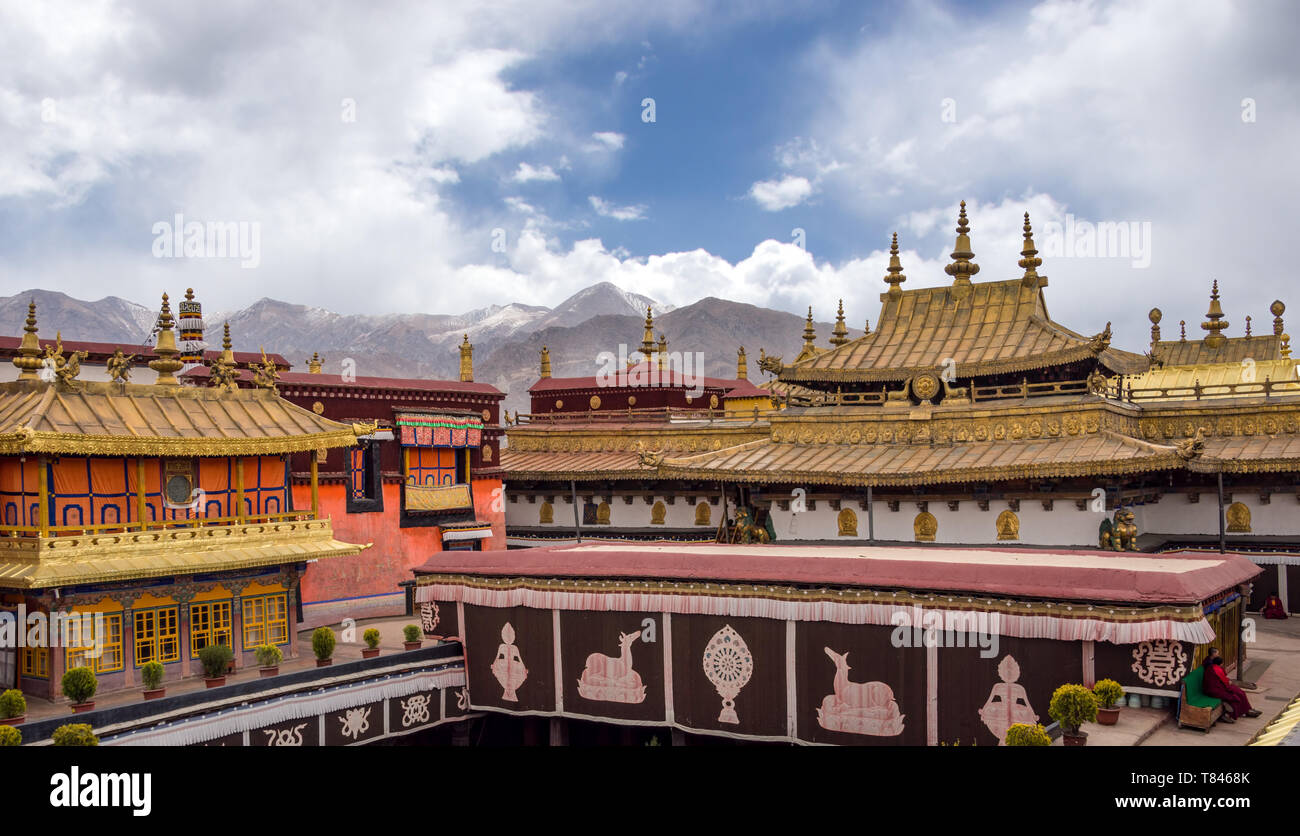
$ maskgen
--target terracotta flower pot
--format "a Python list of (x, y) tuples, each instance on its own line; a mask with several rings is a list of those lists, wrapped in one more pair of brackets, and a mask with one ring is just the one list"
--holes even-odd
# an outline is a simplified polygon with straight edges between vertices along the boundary
[(380, 648), (363, 648), (361, 652), (363, 658), (368, 659), (377, 657), (380, 653)]
[(407, 651), (419, 649), (422, 647), (423, 641), (404, 641), (404, 647)]
[(332, 664), (332, 656), (331, 658), (321, 659), (316, 659), (316, 667), (323, 667), (328, 666)]
[(210, 678), (205, 678), (204, 680), (207, 688), (212, 688), (224, 686), (226, 679), (225, 675), (220, 677)]
[(72, 713), (82, 713), (92, 711), (96, 703), (92, 700), (83, 703), (73, 704), (71, 706)]
[(1119, 718), (1120, 710), (1117, 706), (1112, 708), (1098, 708), (1098, 725), (1111, 726), (1116, 725)]
[(272, 677), (278, 675), (279, 671), (278, 665), (274, 665), (272, 666), (265, 666), (259, 667), (259, 671), (260, 677)]
[(1080, 731), (1075, 733), (1063, 732), (1063, 746), (1086, 746), (1088, 734)]
[(14, 726), (19, 725), (25, 722), (26, 714), (8, 718), (0, 718), (0, 725), (7, 725)]
[(145, 700), (159, 699), (165, 696), (165, 687), (154, 689), (145, 689), (143, 692), (143, 696)]

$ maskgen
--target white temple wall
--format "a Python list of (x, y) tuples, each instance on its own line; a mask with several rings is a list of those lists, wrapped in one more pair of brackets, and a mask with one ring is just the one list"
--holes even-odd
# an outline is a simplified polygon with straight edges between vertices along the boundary
[[(1060, 546), (1095, 546), (1102, 517), (1099, 512), (1079, 511), (1073, 501), (1056, 503), (1051, 511), (1044, 510), (1039, 502), (1022, 501), (1018, 513), (1021, 539), (1014, 541), (998, 541), (996, 527), (998, 516), (1009, 507), (1005, 501), (991, 500), (987, 511), (981, 510), (974, 501), (962, 501), (955, 512), (944, 502), (930, 502), (927, 510), (935, 516), (938, 526), (934, 543), (940, 544), (980, 544), (1015, 543)], [(868, 536), (867, 512), (859, 507), (856, 501), (844, 502), (841, 507), (851, 509), (857, 516), (857, 538), (838, 538), (838, 513), (826, 502), (818, 499), (814, 508), (797, 514), (774, 507), (772, 511), (777, 538), (781, 540), (865, 540)], [(914, 520), (920, 512), (915, 502), (901, 502), (897, 512), (891, 511), (885, 502), (877, 500), (874, 504), (875, 539), (880, 540), (915, 541)]]
[[(709, 532), (717, 527), (723, 506), (710, 504), (710, 523), (706, 526), (695, 526), (696, 506), (701, 502), (708, 502), (709, 497), (703, 494), (695, 495), (695, 503), (687, 503), (685, 496), (680, 495), (669, 505), (663, 495), (654, 496), (648, 505), (643, 496), (633, 496), (631, 505), (626, 502), (623, 494), (596, 494), (597, 501), (610, 501), (610, 525), (601, 529), (653, 527), (651, 522), (654, 503), (662, 501), (665, 505), (664, 528), (696, 528)], [(572, 530), (574, 524), (573, 505), (565, 500), (566, 495), (556, 493), (553, 502), (553, 521), (547, 525), (539, 521), (543, 499), (540, 493), (535, 503), (528, 503), (526, 496), (520, 495), (516, 501), (506, 503), (506, 526), (541, 526)], [(578, 497), (579, 515), (584, 501), (581, 491)]]
[[(1159, 502), (1135, 508), (1135, 519), (1141, 533), (1190, 534), (1217, 535), (1219, 522), (1216, 492), (1202, 493), (1198, 503), (1190, 503), (1185, 496), (1165, 495)], [(1300, 532), (1300, 504), (1292, 493), (1273, 493), (1268, 504), (1261, 503), (1258, 493), (1235, 492), (1231, 500), (1244, 504), (1250, 511), (1250, 535), (1295, 535)]]

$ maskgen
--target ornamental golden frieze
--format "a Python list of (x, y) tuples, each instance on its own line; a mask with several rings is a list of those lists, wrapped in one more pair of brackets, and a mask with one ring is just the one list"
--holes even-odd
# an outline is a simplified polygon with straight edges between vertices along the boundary
[(681, 452), (699, 452), (722, 449), (747, 441), (769, 437), (767, 428), (746, 427), (742, 430), (723, 430), (711, 432), (690, 431), (682, 432), (667, 431), (611, 433), (569, 432), (551, 430), (541, 433), (508, 431), (509, 450), (520, 452), (623, 452), (636, 453), (638, 443), (651, 450), (667, 450)]

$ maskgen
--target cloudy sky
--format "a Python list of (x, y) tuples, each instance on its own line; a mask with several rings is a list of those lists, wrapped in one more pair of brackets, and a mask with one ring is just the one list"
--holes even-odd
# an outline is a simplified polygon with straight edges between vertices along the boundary
[[(1053, 317), (1089, 334), (1113, 320), (1121, 345), (1141, 347), (1153, 304), (1164, 309), (1166, 337), (1186, 318), (1197, 336), (1211, 280), (1219, 279), (1233, 335), (1249, 313), (1265, 331), (1273, 298), (1300, 305), (1288, 264), (1300, 193), (1300, 66), (1293, 57), (1300, 16), (1287, 0), (1008, 3), (992, 11), (973, 3), (657, 2), (338, 3), (65, 2), (4, 4), (0, 21), (0, 295), (38, 286), (92, 299), (111, 294), (145, 303), (191, 284), (211, 308), (230, 309), (266, 296), (352, 313), (458, 312), (496, 302), (550, 303), (601, 279), (682, 306), (708, 294), (830, 318), (840, 296), (855, 327), (878, 313), (889, 234), (899, 232), (909, 287), (943, 284), (958, 200), (967, 200), (980, 279), (1016, 277), (1022, 212), (1033, 218)], [(164, 257), (175, 217), (243, 230), (247, 251), (229, 257)], [(1122, 224), (1131, 239), (1088, 242), (1088, 224)]]

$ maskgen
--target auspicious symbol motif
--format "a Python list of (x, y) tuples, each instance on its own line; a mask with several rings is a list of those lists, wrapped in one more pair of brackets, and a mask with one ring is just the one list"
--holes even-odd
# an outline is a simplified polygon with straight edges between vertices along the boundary
[(938, 524), (937, 519), (929, 511), (924, 511), (917, 514), (914, 521), (914, 534), (917, 541), (928, 542), (932, 542), (936, 539)]
[(267, 746), (286, 747), (300, 747), (304, 745), (302, 731), (308, 724), (302, 723), (295, 726), (279, 730), (269, 729), (263, 729), (262, 732), (267, 735)]
[(457, 702), (457, 708), (460, 710), (467, 710), (469, 707), (469, 696), (467, 687), (463, 687), (456, 692)]
[(596, 518), (595, 520), (597, 525), (609, 525), (611, 521), (611, 507), (607, 501), (603, 501), (596, 507)]
[(993, 686), (985, 705), (978, 711), (983, 724), (999, 739), (999, 745), (1005, 745), (1006, 733), (1010, 726), (1017, 723), (1036, 724), (1039, 716), (1032, 709), (1025, 688), (1018, 683), (1021, 668), (1011, 655), (1006, 655), (999, 664), (997, 670), (1001, 681)]
[(430, 718), (430, 699), (429, 695), (416, 694), (405, 700), (400, 700), (400, 707), (403, 712), (401, 722), (403, 729), (428, 722)]
[(1012, 511), (1008, 509), (1001, 512), (996, 520), (997, 540), (1019, 540), (1019, 521), (1017, 515)]
[(74, 351), (69, 353), (68, 357), (55, 372), (57, 378), (67, 384), (71, 384), (79, 374), (80, 370), (80, 361), (85, 359), (89, 356), (87, 351)]
[(711, 524), (711, 510), (708, 501), (701, 501), (696, 505), (695, 521), (695, 525), (699, 525), (706, 526)]
[(665, 453), (658, 451), (650, 451), (646, 446), (643, 441), (636, 442), (636, 452), (638, 457), (638, 461), (641, 467), (656, 468), (661, 467), (665, 459)]
[(422, 631), (426, 634), (432, 634), (436, 628), (440, 621), (440, 614), (438, 605), (433, 602), (425, 602), (421, 604), (420, 612)]
[(250, 365), (254, 373), (254, 383), (259, 388), (268, 389), (278, 393), (276, 382), (280, 376), (275, 364), (268, 360), (263, 347), (261, 353), (262, 363)]
[(838, 536), (847, 537), (857, 537), (857, 516), (854, 511), (848, 508), (843, 508), (837, 516)]
[(132, 363), (137, 354), (124, 355), (118, 346), (112, 355), (107, 359), (106, 366), (111, 380), (122, 383), (128, 382)]
[(481, 449), (481, 454), (483, 462), (491, 462), (493, 455), (493, 448), (489, 445), (484, 445)]
[(590, 397), (589, 403), (590, 409), (594, 410), (598, 410), (601, 405), (601, 400), (599, 396), (595, 395)]
[(516, 692), (526, 679), (529, 672), (522, 661), (518, 648), (514, 645), (515, 631), (508, 621), (503, 627), (501, 632), (502, 642), (499, 646), (491, 670), (497, 680), (503, 689), (503, 700), (514, 702), (518, 701)]
[(735, 699), (751, 678), (753, 671), (753, 657), (746, 644), (736, 631), (727, 624), (713, 636), (705, 648), (702, 659), (705, 675), (714, 686), (722, 701), (722, 709), (718, 718), (718, 722), (738, 724), (739, 720), (735, 708)]
[(1136, 673), (1141, 681), (1158, 686), (1175, 683), (1180, 680), (1186, 671), (1187, 654), (1183, 649), (1181, 642), (1162, 639), (1141, 642), (1132, 652), (1135, 661), (1130, 668)]
[(657, 500), (652, 507), (651, 522), (652, 525), (663, 525), (666, 517), (666, 507), (663, 502)]
[(369, 730), (369, 721), (370, 707), (361, 707), (346, 710), (343, 716), (337, 718), (340, 722), (342, 735), (355, 741)]
[(817, 723), (824, 729), (853, 734), (877, 736), (895, 736), (904, 732), (904, 716), (900, 712), (892, 690), (887, 684), (877, 681), (858, 683), (850, 682), (848, 674), (847, 652), (840, 654), (825, 646), (824, 651), (837, 667), (833, 683), (834, 693), (825, 697), (817, 711)]
[(539, 514), (539, 524), (550, 524), (554, 522), (554, 512), (552, 503), (548, 502), (543, 502), (540, 507)]
[(211, 385), (228, 391), (236, 389), (236, 384), (239, 374), (238, 370), (234, 365), (225, 363), (219, 358), (209, 363), (209, 376)]
[(318, 400), (313, 402), (312, 407), (313, 412), (318, 415), (323, 414), (325, 408), (323, 402)]
[(646, 689), (639, 674), (633, 669), (631, 646), (641, 635), (641, 630), (634, 633), (619, 633), (620, 656), (616, 658), (597, 653), (590, 654), (587, 658), (584, 670), (579, 680), (578, 691), (581, 696), (591, 700), (634, 704), (643, 702), (646, 696)]
[(1107, 388), (1107, 378), (1095, 368), (1087, 377), (1087, 388), (1090, 393), (1094, 394), (1105, 395)]
[(931, 374), (926, 373), (917, 376), (911, 381), (912, 392), (923, 402), (928, 402), (939, 392), (940, 386), (938, 378)]
[(1202, 455), (1205, 447), (1205, 436), (1202, 428), (1198, 427), (1193, 437), (1178, 441), (1175, 445), (1175, 451), (1180, 458), (1190, 461)]
[(1251, 529), (1251, 513), (1247, 505), (1240, 502), (1233, 502), (1227, 509), (1225, 514), (1227, 523), (1226, 530), (1235, 533), (1249, 533)]
[(1137, 528), (1134, 522), (1134, 514), (1130, 509), (1120, 508), (1115, 511), (1113, 520), (1104, 518), (1099, 527), (1099, 548), (1117, 551), (1140, 551), (1136, 543)]

